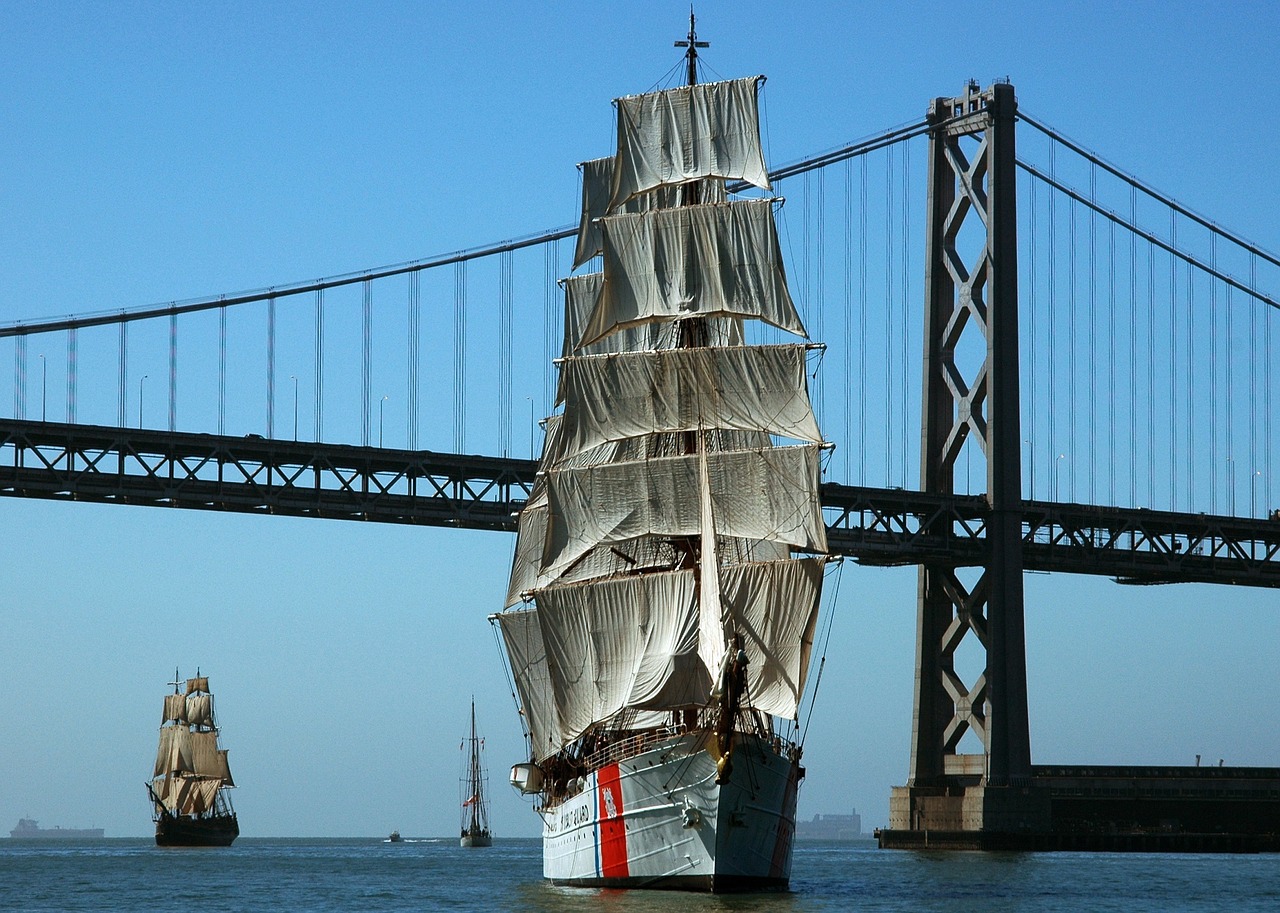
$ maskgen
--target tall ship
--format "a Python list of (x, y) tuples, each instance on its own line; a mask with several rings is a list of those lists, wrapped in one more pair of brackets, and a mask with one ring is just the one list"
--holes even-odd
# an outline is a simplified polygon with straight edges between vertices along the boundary
[(58, 826), (51, 828), (41, 828), (37, 820), (25, 817), (20, 819), (16, 827), (9, 832), (12, 839), (101, 839), (104, 835), (104, 828), (65, 828)]
[(474, 701), (472, 700), (470, 737), (463, 743), (466, 752), (465, 771), (462, 780), (463, 800), (461, 804), (462, 820), (460, 843), (461, 847), (488, 847), (492, 845), (492, 836), (489, 824), (487, 800), (487, 776), (482, 757), (483, 739), (479, 737), (476, 730)]
[[(580, 165), (584, 198), (574, 268), (598, 262), (601, 269), (565, 278), (565, 341), (558, 367), (557, 411), (542, 424), (546, 432), (537, 480), (521, 514), (505, 610), (493, 615), (513, 677), (531, 756), (511, 769), (511, 784), (533, 799), (543, 823), (544, 876), (558, 885), (722, 891), (785, 888), (790, 878), (798, 787), (803, 777), (798, 719), (828, 557), (819, 496), (820, 458), (825, 448), (808, 395), (808, 362), (817, 358), (787, 287), (759, 130), (758, 93), (764, 77), (698, 83), (696, 34), (690, 17), (686, 85), (616, 100), (616, 154)], [(759, 189), (730, 199), (728, 185)], [(764, 345), (768, 334), (797, 341)]]
[(184, 681), (175, 673), (172, 693), (166, 694), (153, 777), (146, 785), (153, 807), (157, 846), (230, 846), (239, 834), (238, 822), (228, 791), (235, 786), (229, 767), (226, 749), (220, 747), (213, 698), (207, 678), (198, 674)]

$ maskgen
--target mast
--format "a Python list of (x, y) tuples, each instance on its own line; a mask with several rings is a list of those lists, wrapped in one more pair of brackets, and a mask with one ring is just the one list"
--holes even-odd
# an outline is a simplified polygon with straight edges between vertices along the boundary
[(709, 48), (709, 42), (697, 40), (696, 35), (694, 10), (691, 4), (688, 36), (686, 40), (673, 43), (675, 47), (687, 48), (686, 56), (687, 64), (687, 85), (692, 86), (697, 84), (697, 48)]

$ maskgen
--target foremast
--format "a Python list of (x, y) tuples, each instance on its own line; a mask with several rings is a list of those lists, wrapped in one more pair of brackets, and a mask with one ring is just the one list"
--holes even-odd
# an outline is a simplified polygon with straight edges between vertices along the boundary
[(760, 145), (757, 94), (764, 77), (698, 84), (696, 22), (690, 13), (686, 86), (617, 100), (618, 148), (614, 156), (583, 163), (583, 208), (574, 268), (600, 257), (601, 270), (565, 279), (566, 316), (557, 413), (548, 419), (538, 482), (522, 515), (507, 605), (526, 607), (496, 616), (512, 665), (534, 761), (587, 752), (595, 735), (662, 727), (709, 730), (723, 770), (738, 720), (795, 719), (812, 646), (826, 545), (818, 495), (820, 436), (807, 393), (806, 345), (746, 345), (746, 322), (760, 322), (808, 338), (786, 286), (771, 199), (726, 199), (730, 179), (770, 190)]

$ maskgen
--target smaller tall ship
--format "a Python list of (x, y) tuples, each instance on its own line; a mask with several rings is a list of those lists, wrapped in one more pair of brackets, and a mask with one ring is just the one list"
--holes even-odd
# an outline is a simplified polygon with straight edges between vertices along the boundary
[(104, 828), (65, 828), (58, 826), (51, 828), (41, 828), (37, 820), (30, 818), (21, 818), (15, 828), (10, 831), (11, 839), (101, 839), (104, 835)]
[(482, 758), (483, 740), (477, 735), (474, 702), (472, 700), (470, 738), (462, 745), (467, 754), (465, 772), (463, 778), (462, 824), (460, 841), (461, 847), (488, 847), (492, 845), (492, 836), (489, 826), (486, 794), (487, 777)]
[(227, 790), (235, 787), (228, 764), (227, 750), (219, 747), (219, 731), (214, 713), (213, 696), (209, 689), (208, 678), (198, 675), (183, 682), (175, 670), (172, 693), (166, 695), (153, 778), (146, 786), (153, 804), (157, 846), (230, 846), (239, 833), (238, 821)]

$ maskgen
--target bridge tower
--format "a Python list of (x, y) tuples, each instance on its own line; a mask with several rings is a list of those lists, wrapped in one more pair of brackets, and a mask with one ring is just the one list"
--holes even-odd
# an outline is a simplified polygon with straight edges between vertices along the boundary
[[(985, 456), (988, 508), (983, 565), (964, 579), (952, 565), (928, 562), (919, 569), (916, 662), (912, 743), (908, 785), (892, 789), (890, 831), (949, 833), (956, 844), (987, 844), (980, 835), (1040, 832), (1050, 829), (1048, 794), (1032, 784), (1026, 676), (1022, 563), (1015, 131), (1016, 100), (1012, 84), (996, 84), (983, 91), (971, 82), (961, 97), (935, 99), (930, 108), (929, 223), (926, 252), (921, 491), (953, 495), (957, 461), (970, 434)], [(957, 669), (957, 651), (974, 640), (986, 666), (968, 683)]]

